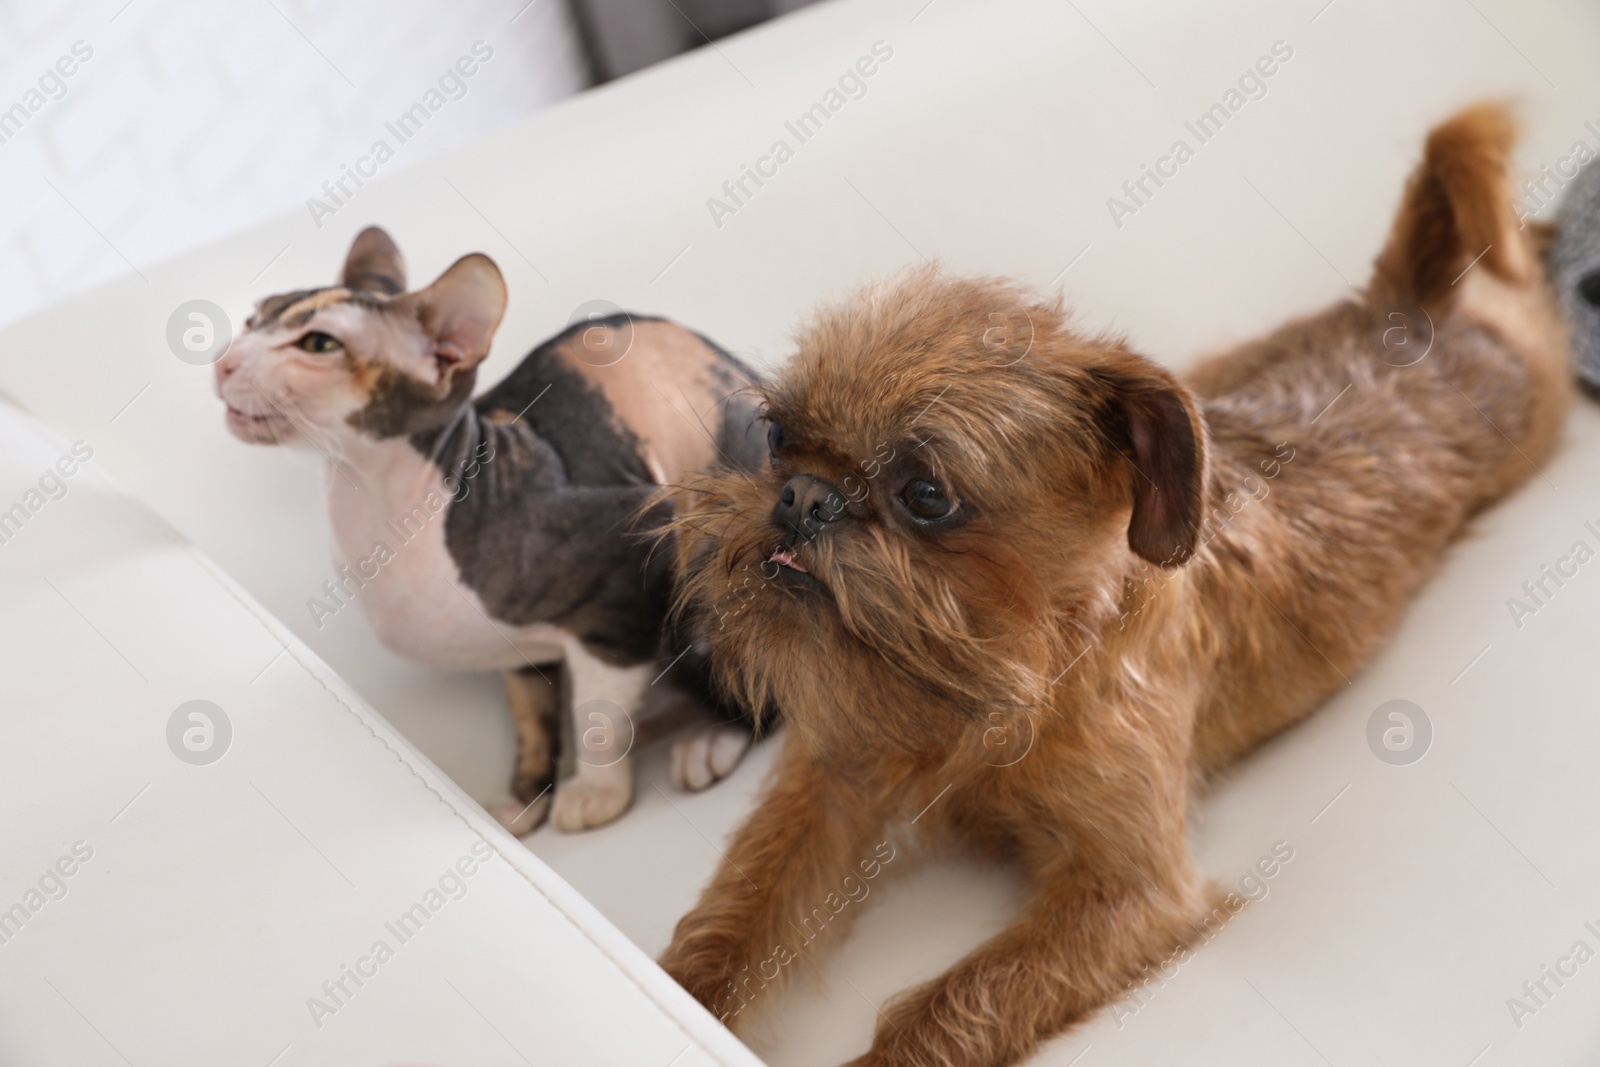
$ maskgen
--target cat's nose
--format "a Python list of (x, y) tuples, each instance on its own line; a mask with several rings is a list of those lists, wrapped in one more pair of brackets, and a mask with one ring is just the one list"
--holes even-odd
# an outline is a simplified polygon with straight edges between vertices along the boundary
[(228, 350), (213, 366), (218, 388), (238, 369), (239, 361), (235, 356), (231, 345)]

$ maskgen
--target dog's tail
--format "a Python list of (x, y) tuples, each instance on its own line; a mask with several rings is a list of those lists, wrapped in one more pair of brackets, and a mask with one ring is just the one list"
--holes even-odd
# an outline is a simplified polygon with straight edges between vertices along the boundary
[(1562, 321), (1538, 251), (1544, 235), (1536, 226), (1521, 227), (1511, 196), (1510, 155), (1516, 129), (1506, 107), (1482, 103), (1459, 113), (1429, 133), (1422, 162), (1408, 181), (1394, 228), (1378, 261), (1368, 295), (1375, 308), (1419, 306), (1441, 325), (1447, 317), (1488, 328), (1521, 362), (1527, 376), (1523, 389), (1513, 388), (1507, 380), (1478, 377), (1483, 387), (1473, 402), (1480, 412), (1504, 410), (1506, 416), (1495, 424), (1515, 445), (1483, 500), (1488, 501), (1526, 478), (1530, 465), (1538, 462), (1552, 448), (1571, 396), (1572, 379), (1567, 367), (1567, 327)]
[(1425, 306), (1447, 304), (1460, 289), (1458, 283), (1468, 270), (1485, 269), (1512, 286), (1538, 284), (1540, 274), (1531, 232), (1520, 229), (1510, 193), (1509, 164), (1517, 128), (1506, 106), (1486, 102), (1467, 108), (1434, 129), (1427, 138), (1423, 161), (1409, 178), (1389, 240), (1378, 259), (1369, 292), (1380, 300), (1411, 302)]

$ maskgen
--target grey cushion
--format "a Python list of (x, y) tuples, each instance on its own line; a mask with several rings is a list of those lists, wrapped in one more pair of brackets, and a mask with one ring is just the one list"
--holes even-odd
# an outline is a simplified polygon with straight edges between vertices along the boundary
[[(1559, 293), (1563, 311), (1571, 327), (1574, 369), (1581, 380), (1593, 390), (1600, 391), (1600, 166), (1585, 166), (1567, 188), (1558, 212), (1558, 235), (1550, 253), (1550, 269)], [(1584, 279), (1591, 279), (1586, 297)]]

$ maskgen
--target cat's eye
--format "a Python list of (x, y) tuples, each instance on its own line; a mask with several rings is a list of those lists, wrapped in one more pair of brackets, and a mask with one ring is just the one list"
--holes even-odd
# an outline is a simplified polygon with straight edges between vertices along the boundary
[(295, 343), (298, 348), (309, 353), (322, 354), (333, 352), (343, 348), (342, 343), (336, 338), (324, 332), (312, 331), (303, 336)]
[(779, 454), (787, 439), (782, 424), (775, 421), (769, 421), (768, 434), (768, 443), (770, 456), (775, 463), (778, 458)]
[(1579, 294), (1590, 306), (1600, 306), (1600, 270), (1590, 272), (1579, 280), (1578, 287)]
[(955, 507), (942, 487), (934, 482), (922, 479), (916, 479), (909, 482), (902, 490), (900, 496), (908, 511), (915, 517), (924, 521), (935, 521), (948, 517)]

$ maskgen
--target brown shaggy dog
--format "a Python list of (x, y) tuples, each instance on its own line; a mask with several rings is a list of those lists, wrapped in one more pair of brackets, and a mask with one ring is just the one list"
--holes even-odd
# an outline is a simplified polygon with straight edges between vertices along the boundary
[(661, 958), (665, 969), (727, 1021), (794, 956), (798, 929), (896, 826), (960, 842), (1022, 864), (1034, 892), (1021, 918), (939, 977), (900, 996), (886, 1009), (863, 1065), (1007, 1065), (1118, 995), (1141, 970), (1196, 939), (1226, 909), (1193, 864), (1185, 838), (1186, 813), (1198, 783), (1313, 710), (1366, 660), (1472, 515), (1532, 475), (1553, 444), (1569, 397), (1563, 330), (1532, 240), (1511, 218), (1506, 170), (1513, 126), (1498, 108), (1470, 109), (1433, 131), (1366, 292), (1205, 363), (1184, 381), (1113, 340), (1071, 333), (1060, 308), (998, 281), (953, 281), (926, 270), (820, 315), (767, 395), (774, 458), (769, 474), (704, 477), (677, 523), (686, 608), (701, 617), (727, 688), (752, 707), (781, 706), (793, 725), (764, 798), (728, 846), (725, 862)]

